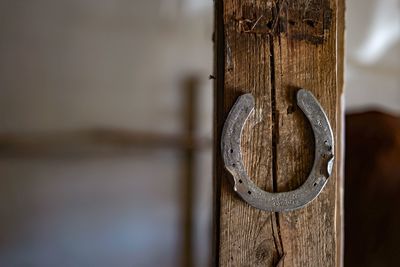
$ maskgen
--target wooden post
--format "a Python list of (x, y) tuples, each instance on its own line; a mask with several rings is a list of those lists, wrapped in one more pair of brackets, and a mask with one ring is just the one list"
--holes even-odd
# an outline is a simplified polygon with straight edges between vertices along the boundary
[(194, 255), (193, 246), (194, 210), (194, 194), (195, 176), (194, 174), (196, 166), (194, 141), (196, 133), (195, 124), (197, 117), (196, 97), (198, 88), (198, 80), (194, 77), (190, 76), (184, 81), (185, 107), (182, 112), (183, 118), (185, 125), (185, 135), (190, 145), (186, 146), (183, 151), (184, 154), (182, 164), (183, 175), (182, 178), (182, 227), (183, 231), (182, 254), (182, 267), (192, 267), (194, 264), (193, 254)]
[[(217, 0), (215, 6), (215, 49), (216, 53), (215, 76), (215, 181), (214, 265), (225, 266), (341, 266), (341, 202), (339, 186), (341, 165), (341, 108), (343, 49), (343, 0), (296, 0), (292, 1), (252, 0)], [(312, 166), (314, 154), (314, 144), (312, 130), (307, 120), (296, 105), (295, 93), (300, 88), (311, 90), (325, 110), (332, 125), (336, 142), (336, 152), (335, 170), (323, 192), (309, 205), (297, 211), (282, 213), (264, 212), (249, 206), (236, 195), (230, 182), (231, 176), (224, 169), (219, 146), (222, 127), (228, 112), (239, 95), (250, 92), (256, 97), (256, 108), (243, 133), (242, 144), (243, 158), (250, 176), (259, 187), (269, 192), (280, 192), (295, 189), (304, 182)]]

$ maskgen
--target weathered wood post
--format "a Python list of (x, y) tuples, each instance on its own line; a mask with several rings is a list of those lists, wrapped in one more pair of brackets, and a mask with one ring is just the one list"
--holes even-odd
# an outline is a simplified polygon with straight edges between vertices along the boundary
[[(341, 170), (341, 112), (343, 60), (344, 0), (296, 0), (292, 1), (230, 0), (215, 0), (215, 123), (214, 208), (214, 265), (225, 266), (341, 266), (341, 260)], [(295, 189), (304, 182), (313, 164), (314, 150), (313, 136), (309, 123), (296, 105), (295, 93), (300, 88), (306, 88), (314, 94), (326, 112), (332, 126), (336, 144), (335, 170), (327, 185), (318, 198), (302, 209), (284, 213), (264, 212), (251, 207), (236, 195), (230, 182), (231, 176), (224, 168), (220, 152), (220, 139), (223, 123), (231, 107), (239, 95), (250, 92), (255, 96), (256, 108), (243, 133), (242, 144), (243, 158), (248, 172), (258, 187), (271, 192), (280, 192)]]

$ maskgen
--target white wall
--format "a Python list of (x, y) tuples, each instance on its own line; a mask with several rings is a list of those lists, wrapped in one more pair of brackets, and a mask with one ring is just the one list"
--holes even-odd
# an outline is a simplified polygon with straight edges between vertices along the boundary
[(346, 26), (347, 30), (346, 35), (346, 49), (347, 57), (345, 85), (346, 106), (349, 111), (359, 111), (373, 108), (397, 114), (400, 114), (400, 2), (397, 0), (354, 0), (350, 1), (346, 1)]

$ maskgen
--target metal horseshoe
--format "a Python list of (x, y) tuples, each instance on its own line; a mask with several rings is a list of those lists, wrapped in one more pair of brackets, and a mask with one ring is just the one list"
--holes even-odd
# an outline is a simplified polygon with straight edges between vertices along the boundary
[(332, 172), (334, 157), (334, 140), (332, 130), (327, 117), (320, 104), (310, 91), (301, 88), (297, 93), (297, 104), (308, 119), (311, 125), (314, 134), (315, 142), (315, 155), (313, 167), (306, 181), (298, 188), (293, 191), (272, 193), (262, 190), (253, 183), (246, 172), (242, 159), (241, 144), (241, 137), (244, 126), (251, 113), (254, 111), (254, 97), (250, 94), (245, 94), (240, 96), (232, 108), (225, 122), (222, 133), (221, 144), (222, 154), (226, 169), (231, 173), (234, 179), (234, 189), (241, 197), (245, 201), (252, 206), (261, 210), (277, 212), (288, 211), (294, 210), (305, 206), (319, 195), (326, 184)]

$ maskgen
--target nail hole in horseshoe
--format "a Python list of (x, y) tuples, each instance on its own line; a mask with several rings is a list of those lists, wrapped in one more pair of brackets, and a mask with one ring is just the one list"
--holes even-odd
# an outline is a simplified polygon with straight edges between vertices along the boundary
[(251, 191), (248, 191), (249, 196), (251, 193)]
[(330, 143), (326, 140), (325, 139), (324, 143), (328, 148), (329, 152), (330, 151), (332, 150), (332, 146), (328, 144)]
[(233, 163), (232, 166), (235, 167), (236, 165), (237, 164)]
[(230, 149), (230, 153), (233, 153), (233, 149)]
[(239, 183), (243, 183), (243, 182), (240, 178)]

